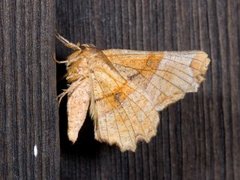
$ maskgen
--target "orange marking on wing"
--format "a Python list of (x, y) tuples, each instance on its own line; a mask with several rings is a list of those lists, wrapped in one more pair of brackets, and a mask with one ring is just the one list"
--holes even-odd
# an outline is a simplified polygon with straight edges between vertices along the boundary
[(113, 90), (114, 91), (110, 94), (106, 94), (101, 97), (95, 100), (98, 101), (102, 104), (103, 104), (107, 111), (112, 111), (114, 109), (118, 108), (121, 104), (130, 94), (134, 92), (134, 89), (130, 88), (127, 84), (124, 84), (124, 85)]
[(163, 58), (163, 54), (165, 53), (153, 54), (154, 53), (150, 54), (149, 54), (147, 58), (144, 61), (144, 62), (140, 68), (139, 66), (140, 71), (140, 75), (141, 74), (147, 78), (148, 79), (152, 77), (156, 72), (159, 65), (159, 64)]

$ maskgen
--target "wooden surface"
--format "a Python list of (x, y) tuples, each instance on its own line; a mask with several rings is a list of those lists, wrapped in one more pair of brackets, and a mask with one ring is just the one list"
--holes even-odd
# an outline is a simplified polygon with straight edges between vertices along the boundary
[[(99, 48), (124, 48), (144, 50), (187, 50), (200, 49), (207, 52), (212, 60), (206, 80), (197, 94), (188, 94), (185, 99), (161, 112), (161, 123), (158, 129), (158, 134), (149, 144), (139, 143), (136, 153), (121, 153), (118, 148), (99, 143), (94, 140), (92, 122), (89, 117), (80, 133), (77, 145), (72, 145), (67, 141), (66, 132), (66, 117), (63, 106), (60, 113), (61, 155), (61, 179), (68, 179), (186, 179), (223, 179), (236, 180), (240, 179), (240, 86), (239, 82), (240, 72), (239, 62), (240, 28), (239, 18), (240, 14), (240, 0), (230, 0), (173, 0), (169, 1), (157, 0), (134, 0), (128, 1), (120, 0), (75, 0), (71, 1), (57, 0), (57, 31), (73, 42), (92, 43)], [(64, 59), (69, 52), (63, 47), (59, 45), (57, 52), (58, 58)], [(61, 77), (65, 66), (59, 66), (59, 77)]]
[[(239, 63), (240, 59), (240, 25), (239, 21), (240, 13), (240, 0), (172, 0), (168, 1), (160, 0), (73, 0), (69, 1), (61, 0), (49, 1), (32, 0), (17, 1), (1, 0), (0, 5), (0, 81), (0, 157), (1, 161), (0, 172), (0, 179), (127, 179), (217, 179), (239, 180), (240, 176), (240, 71)], [(158, 128), (158, 134), (149, 144), (139, 143), (136, 153), (121, 153), (118, 148), (95, 142), (93, 135), (93, 127), (91, 119), (87, 119), (79, 135), (79, 139), (76, 145), (71, 145), (66, 136), (66, 124), (67, 120), (64, 102), (60, 105), (59, 118), (56, 97), (56, 88), (61, 89), (66, 87), (63, 77), (65, 66), (57, 65), (57, 81), (56, 76), (55, 64), (51, 59), (55, 50), (54, 41), (54, 34), (55, 30), (74, 42), (92, 43), (101, 48), (124, 48), (144, 50), (185, 50), (200, 49), (206, 51), (213, 61), (207, 74), (207, 79), (197, 94), (188, 94), (185, 99), (161, 112), (161, 122)], [(64, 59), (70, 51), (57, 44), (57, 59)], [(33, 156), (34, 145), (38, 146), (38, 156)], [(60, 143), (58, 135), (59, 131), (58, 126), (60, 121)], [(61, 155), (59, 154), (60, 148), (61, 141)]]
[[(58, 111), (56, 97), (56, 66), (52, 59), (55, 49), (54, 41), (55, 25), (55, 6), (54, 1), (27, 0), (23, 1), (16, 1), (0, 0), (0, 40), (1, 44), (0, 49), (0, 136), (0, 180), (5, 179), (9, 180), (16, 179), (55, 179), (59, 176), (60, 168), (59, 130)], [(34, 156), (34, 145), (38, 151), (37, 156)]]

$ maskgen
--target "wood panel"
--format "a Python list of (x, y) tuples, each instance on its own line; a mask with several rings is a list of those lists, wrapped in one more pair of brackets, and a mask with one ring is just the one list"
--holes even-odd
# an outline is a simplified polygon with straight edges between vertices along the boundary
[(54, 41), (55, 25), (55, 6), (54, 1), (27, 0), (23, 1), (16, 1), (0, 0), (0, 40), (1, 44), (0, 49), (0, 109), (0, 179), (59, 179), (60, 162), (58, 112), (56, 97), (56, 65), (52, 59), (55, 49)]
[[(208, 52), (212, 60), (206, 80), (197, 94), (188, 94), (185, 99), (173, 105), (160, 113), (161, 123), (158, 128), (158, 134), (149, 144), (139, 143), (136, 153), (127, 152), (123, 154), (116, 148), (94, 141), (92, 121), (88, 117), (79, 135), (79, 139), (76, 145), (71, 145), (68, 141), (66, 135), (66, 116), (64, 104), (60, 108), (61, 158), (61, 179), (210, 179), (236, 179), (240, 179), (240, 94), (240, 69), (239, 65), (240, 57), (239, 47), (240, 43), (240, 23), (238, 23), (240, 15), (240, 1), (228, 0), (173, 0), (169, 1), (157, 0), (134, 0), (128, 1), (120, 0), (75, 0), (71, 1), (57, 0), (57, 31), (73, 42), (92, 43), (101, 48), (124, 48), (144, 50), (185, 50), (200, 49)], [(64, 58), (70, 52), (61, 46), (57, 48), (58, 59)], [(58, 76), (62, 77), (64, 67), (60, 65)], [(60, 80), (59, 89), (63, 87), (65, 82)]]

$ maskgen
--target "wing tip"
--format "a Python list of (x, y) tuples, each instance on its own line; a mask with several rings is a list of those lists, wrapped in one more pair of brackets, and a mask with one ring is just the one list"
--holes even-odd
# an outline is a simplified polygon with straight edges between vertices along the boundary
[[(203, 51), (198, 52), (194, 58), (196, 60), (193, 60), (192, 65), (193, 63), (193, 67), (197, 68), (199, 72), (195, 77), (198, 84), (199, 84), (205, 80), (206, 73), (211, 60), (210, 59), (208, 56), (208, 54)], [(198, 61), (201, 63), (200, 66), (194, 66), (194, 62), (195, 64), (197, 60)], [(197, 88), (198, 90), (199, 85)]]
[(69, 131), (68, 129), (68, 136), (69, 142), (70, 140), (73, 144), (77, 141), (78, 137), (78, 131), (77, 133), (75, 132)]

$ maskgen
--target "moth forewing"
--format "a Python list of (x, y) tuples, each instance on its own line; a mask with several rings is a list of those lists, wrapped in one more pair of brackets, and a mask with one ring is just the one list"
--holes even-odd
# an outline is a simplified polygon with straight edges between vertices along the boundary
[(118, 71), (124, 77), (135, 84), (140, 88), (141, 88), (149, 95), (151, 100), (155, 107), (158, 111), (162, 110), (170, 104), (175, 102), (178, 100), (183, 98), (186, 93), (191, 92), (196, 92), (200, 84), (203, 80), (210, 61), (207, 54), (202, 51), (168, 51), (160, 52), (125, 50), (116, 49), (110, 50), (103, 51), (111, 62)]

